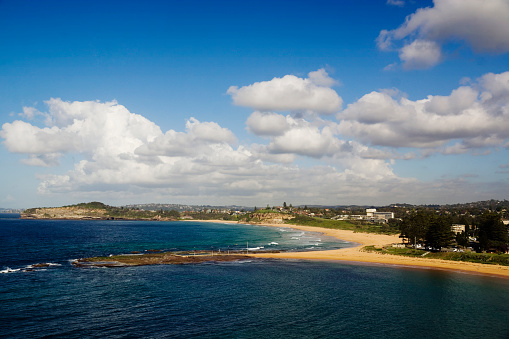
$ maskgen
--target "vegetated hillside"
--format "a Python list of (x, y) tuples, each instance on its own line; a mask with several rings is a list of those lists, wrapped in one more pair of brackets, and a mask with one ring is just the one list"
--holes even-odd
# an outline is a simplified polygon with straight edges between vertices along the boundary
[(248, 213), (238, 218), (239, 222), (260, 223), (283, 224), (288, 220), (293, 219), (296, 215), (291, 214), (276, 212), (269, 210), (259, 210), (252, 213)]
[(163, 221), (176, 220), (180, 217), (178, 211), (147, 211), (118, 207), (109, 206), (99, 202), (91, 202), (89, 203), (82, 203), (74, 205), (60, 207), (46, 208), (33, 208), (25, 210), (20, 217), (24, 219), (65, 219), (88, 220), (159, 220)]

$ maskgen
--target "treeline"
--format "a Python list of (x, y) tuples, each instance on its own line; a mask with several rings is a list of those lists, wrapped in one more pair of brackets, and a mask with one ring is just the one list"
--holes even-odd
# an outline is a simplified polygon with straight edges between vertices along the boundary
[[(401, 233), (400, 237), (414, 245), (422, 245), (436, 250), (456, 244), (464, 247), (471, 246), (480, 251), (485, 251), (490, 250), (503, 252), (507, 251), (509, 239), (508, 234), (508, 227), (502, 222), (501, 215), (495, 212), (485, 211), (481, 214), (471, 219), (471, 223), (465, 225), (467, 229), (463, 232), (455, 235), (451, 230), (451, 226), (454, 222), (452, 216), (447, 214), (438, 214), (431, 211), (422, 210), (413, 212), (398, 220), (392, 220), (389, 222), (397, 224)], [(469, 237), (476, 238), (476, 242), (470, 242)]]

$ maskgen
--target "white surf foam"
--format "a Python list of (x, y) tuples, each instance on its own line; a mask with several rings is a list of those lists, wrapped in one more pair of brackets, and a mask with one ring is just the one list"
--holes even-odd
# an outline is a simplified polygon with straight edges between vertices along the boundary
[(5, 274), (18, 272), (23, 270), (20, 268), (16, 269), (12, 269), (8, 267), (4, 268), (6, 269), (0, 271), (0, 273)]

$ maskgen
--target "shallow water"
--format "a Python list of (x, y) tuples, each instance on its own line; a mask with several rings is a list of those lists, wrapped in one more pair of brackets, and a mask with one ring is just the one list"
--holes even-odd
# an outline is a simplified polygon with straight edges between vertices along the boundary
[[(119, 268), (74, 268), (68, 260), (85, 256), (114, 254), (147, 249), (214, 249), (255, 247), (301, 250), (309, 248), (338, 248), (350, 245), (320, 235), (285, 229), (250, 226), (184, 222), (169, 223), (157, 222), (41, 221), (0, 218), (0, 271), (0, 324), (0, 336), (10, 338), (77, 337), (146, 338), (367, 338), (402, 338), (415, 335), (424, 338), (509, 338), (509, 281), (504, 279), (425, 269), (396, 268), (388, 266), (285, 260), (259, 260), (191, 265), (165, 265)], [(26, 271), (26, 267), (41, 262), (54, 263), (50, 266)]]

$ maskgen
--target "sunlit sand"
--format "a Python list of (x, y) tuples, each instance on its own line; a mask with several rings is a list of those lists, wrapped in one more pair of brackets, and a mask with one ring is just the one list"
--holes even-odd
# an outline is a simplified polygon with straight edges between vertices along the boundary
[[(262, 258), (294, 259), (317, 260), (330, 260), (371, 263), (415, 267), (460, 271), (486, 275), (494, 275), (509, 278), (509, 266), (492, 265), (434, 259), (408, 257), (368, 252), (362, 251), (362, 247), (369, 245), (380, 247), (395, 243), (400, 243), (401, 239), (396, 235), (385, 235), (369, 233), (358, 233), (347, 230), (339, 230), (305, 226), (301, 226), (282, 224), (269, 224), (263, 223), (255, 225), (260, 225), (272, 227), (287, 227), (304, 231), (317, 232), (343, 240), (356, 243), (357, 246), (341, 249), (320, 251), (298, 252), (264, 253), (249, 254), (250, 256)], [(238, 222), (232, 221), (214, 220), (208, 222), (229, 223), (235, 224)]]

